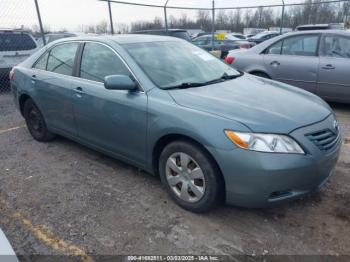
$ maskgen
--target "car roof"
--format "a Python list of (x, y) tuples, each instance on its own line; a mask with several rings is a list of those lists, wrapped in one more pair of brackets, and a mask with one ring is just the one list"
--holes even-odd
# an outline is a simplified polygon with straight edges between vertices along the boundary
[(297, 35), (310, 34), (314, 33), (325, 34), (325, 33), (330, 34), (334, 33), (336, 34), (349, 35), (349, 32), (345, 31), (347, 30), (335, 29), (321, 29), (317, 30), (309, 30), (297, 31), (289, 32), (282, 35)]
[(268, 40), (258, 45), (257, 45), (250, 49), (253, 52), (259, 53), (264, 50), (269, 46), (272, 44), (276, 43), (281, 40), (285, 38), (290, 36), (294, 36), (310, 34), (336, 34), (341, 35), (350, 36), (350, 33), (344, 30), (328, 29), (324, 30), (313, 30), (297, 31), (289, 32), (278, 36)]
[[(140, 32), (166, 32), (166, 29), (150, 29), (148, 30), (138, 30), (134, 31), (135, 33)], [(168, 29), (169, 32), (187, 32), (187, 30), (185, 29)]]
[(169, 36), (150, 35), (146, 34), (121, 34), (119, 35), (114, 35), (92, 36), (81, 36), (65, 38), (54, 41), (54, 43), (72, 41), (99, 41), (104, 42), (109, 41), (113, 41), (119, 44), (127, 44), (134, 43), (151, 42), (172, 41), (184, 41), (184, 40), (177, 38)]

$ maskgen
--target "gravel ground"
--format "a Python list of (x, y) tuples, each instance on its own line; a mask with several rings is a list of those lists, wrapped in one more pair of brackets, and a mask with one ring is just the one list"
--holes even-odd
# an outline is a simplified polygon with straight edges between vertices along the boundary
[[(73, 254), (89, 260), (89, 255), (138, 254), (213, 254), (217, 255), (234, 254), (265, 255), (273, 254), (288, 255), (350, 255), (350, 105), (332, 104), (342, 127), (344, 139), (341, 157), (337, 165), (335, 174), (321, 190), (303, 199), (266, 209), (245, 209), (223, 206), (207, 214), (198, 215), (184, 211), (172, 202), (162, 187), (159, 179), (144, 173), (131, 166), (103, 155), (64, 138), (59, 138), (52, 142), (46, 144), (35, 142), (30, 136), (19, 113), (15, 109), (10, 94), (0, 94), (0, 226), (8, 237), (18, 255), (33, 254), (58, 255)], [(14, 127), (20, 128), (4, 131)]]

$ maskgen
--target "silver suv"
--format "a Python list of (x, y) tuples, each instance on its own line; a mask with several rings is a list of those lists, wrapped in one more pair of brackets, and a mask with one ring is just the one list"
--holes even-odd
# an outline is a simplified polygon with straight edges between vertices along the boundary
[(0, 91), (4, 85), (7, 85), (8, 81), (8, 75), (12, 67), (22, 62), (37, 50), (38, 46), (31, 34), (25, 31), (21, 30), (4, 29), (0, 29)]

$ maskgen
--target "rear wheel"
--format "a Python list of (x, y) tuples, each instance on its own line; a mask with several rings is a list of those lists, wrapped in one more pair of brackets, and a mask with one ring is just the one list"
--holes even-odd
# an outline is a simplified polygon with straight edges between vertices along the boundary
[(51, 140), (56, 136), (48, 130), (46, 124), (45, 120), (42, 114), (39, 109), (35, 104), (32, 99), (27, 99), (24, 104), (23, 110), (23, 114), (26, 122), (27, 127), (30, 133), (35, 140), (42, 142), (46, 142)]
[(165, 186), (168, 192), (177, 204), (186, 209), (193, 212), (206, 212), (219, 204), (222, 199), (224, 190), (223, 181), (220, 172), (213, 161), (204, 150), (195, 144), (185, 141), (175, 141), (166, 146), (162, 152), (159, 161), (159, 171), (163, 185)]

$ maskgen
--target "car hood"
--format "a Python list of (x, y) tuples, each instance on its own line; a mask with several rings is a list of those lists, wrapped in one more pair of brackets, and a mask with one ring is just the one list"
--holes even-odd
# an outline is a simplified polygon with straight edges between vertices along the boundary
[(323, 120), (331, 113), (331, 109), (323, 100), (312, 94), (303, 90), (288, 85), (254, 76), (245, 74), (238, 78), (220, 83), (206, 86), (186, 89), (169, 90), (169, 92), (177, 104), (181, 106), (209, 113), (242, 123), (254, 132), (269, 132), (286, 134), (300, 127), (308, 125)]

